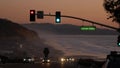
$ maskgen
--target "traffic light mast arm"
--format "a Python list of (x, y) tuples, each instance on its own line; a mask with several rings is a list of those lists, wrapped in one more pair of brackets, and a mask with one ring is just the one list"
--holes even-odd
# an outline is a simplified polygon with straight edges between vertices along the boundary
[[(71, 18), (84, 21), (94, 24), (100, 25), (105, 27), (110, 28), (116, 30), (118, 30), (118, 28), (110, 26), (104, 24), (100, 24), (102, 23), (92, 21), (85, 19), (77, 17), (64, 15), (61, 15), (61, 17)], [(56, 15), (50, 14), (44, 14), (44, 16), (54, 16)]]

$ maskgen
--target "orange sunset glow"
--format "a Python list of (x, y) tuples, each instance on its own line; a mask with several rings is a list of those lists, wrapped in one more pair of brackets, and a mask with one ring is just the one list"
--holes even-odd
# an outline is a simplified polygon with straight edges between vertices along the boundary
[[(56, 11), (61, 11), (61, 14), (64, 15), (68, 15), (82, 18), (98, 22), (112, 26), (117, 27), (118, 27), (118, 24), (116, 23), (114, 23), (110, 20), (105, 19), (108, 17), (106, 12), (103, 7), (103, 0), (1, 0), (0, 3), (0, 10), (1, 10), (0, 14), (0, 18), (4, 18), (9, 19), (15, 22), (17, 22), (21, 24), (23, 23), (27, 23), (31, 22), (29, 20), (29, 10), (31, 9), (35, 9), (36, 11), (41, 10), (45, 12), (43, 13), (48, 13), (55, 14)], [(72, 19), (64, 18), (62, 18), (62, 23), (66, 23), (78, 25), (76, 24), (85, 24), (81, 21)], [(42, 22), (40, 23), (49, 22), (53, 23), (55, 22), (54, 17), (46, 17), (43, 19), (36, 19), (36, 22)]]

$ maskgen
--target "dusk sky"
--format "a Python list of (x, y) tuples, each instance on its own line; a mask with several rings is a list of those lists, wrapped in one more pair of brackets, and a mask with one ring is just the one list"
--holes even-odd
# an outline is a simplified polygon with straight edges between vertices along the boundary
[[(1, 18), (5, 18), (21, 24), (23, 23), (27, 23), (31, 22), (29, 20), (29, 10), (32, 9), (38, 10), (42, 10), (45, 12), (43, 13), (48, 13), (55, 14), (56, 11), (61, 11), (61, 14), (66, 15), (68, 15), (82, 18), (94, 21), (99, 22), (113, 26), (118, 27), (118, 24), (111, 22), (111, 20), (107, 20), (106, 17), (107, 19), (107, 14), (103, 7), (103, 1), (105, 0), (1, 0), (0, 3), (0, 16)], [(77, 24), (83, 24), (87, 22), (82, 23), (84, 22), (81, 21), (72, 19), (65, 18), (62, 18), (62, 23)], [(48, 22), (55, 23), (54, 17), (46, 17), (43, 19), (37, 19), (36, 22)]]

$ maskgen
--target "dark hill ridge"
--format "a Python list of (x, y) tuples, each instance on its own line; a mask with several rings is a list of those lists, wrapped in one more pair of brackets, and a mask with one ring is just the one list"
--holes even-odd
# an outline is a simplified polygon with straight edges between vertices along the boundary
[(4, 19), (0, 19), (0, 37), (18, 37), (26, 39), (30, 38), (28, 39), (33, 38), (31, 39), (36, 38), (37, 38), (37, 33), (33, 32), (34, 31), (29, 30), (26, 28), (21, 26), (21, 25), (14, 23), (11, 21)]
[[(13, 52), (14, 55), (11, 56), (18, 56), (16, 55), (22, 56), (23, 54), (23, 52), (27, 52), (29, 49), (30, 48), (27, 46), (25, 46), (29, 44), (29, 43), (32, 44), (32, 42), (30, 42), (38, 39), (37, 33), (26, 28), (20, 25), (9, 20), (4, 19), (0, 19), (0, 54), (6, 54), (7, 53), (8, 54)], [(25, 45), (24, 47), (23, 50), (18, 49), (20, 48), (20, 45)], [(27, 47), (29, 48), (27, 49), (26, 50)]]
[(42, 57), (43, 55), (43, 49), (46, 47), (50, 48), (51, 52), (50, 56), (51, 55), (53, 55), (58, 56), (64, 54), (60, 51), (56, 50), (53, 48), (43, 43), (46, 41), (38, 37), (37, 33), (31, 30), (26, 28), (19, 24), (13, 22), (9, 20), (4, 19), (0, 19), (0, 55), (4, 55), (10, 57), (22, 57), (29, 56)]
[(32, 29), (33, 27), (33, 30), (40, 30), (44, 31), (51, 32), (54, 34), (63, 35), (118, 35), (119, 33), (118, 32), (114, 30), (104, 29), (97, 28), (96, 31), (82, 31), (80, 30), (80, 26), (73, 25), (69, 24), (51, 24), (47, 23), (41, 24), (33, 23), (31, 24), (27, 24), (23, 25), (25, 26)]

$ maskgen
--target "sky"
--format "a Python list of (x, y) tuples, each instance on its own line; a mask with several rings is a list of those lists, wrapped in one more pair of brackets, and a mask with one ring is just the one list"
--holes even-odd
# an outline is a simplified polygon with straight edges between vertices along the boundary
[[(11, 20), (20, 24), (26, 23), (30, 23), (29, 18), (29, 10), (31, 9), (35, 9), (37, 11), (44, 11), (45, 14), (52, 13), (50, 14), (55, 14), (56, 11), (61, 11), (61, 14), (64, 15), (68, 15), (82, 18), (98, 22), (112, 26), (117, 27), (118, 27), (118, 24), (115, 22), (110, 21), (112, 20), (107, 20), (107, 16), (108, 17), (106, 12), (103, 7), (103, 0), (0, 0), (0, 18), (5, 18)], [(79, 20), (77, 20), (66, 18), (62, 18), (61, 24), (62, 23), (72, 24), (79, 25), (92, 25), (87, 22), (83, 22)], [(43, 23), (48, 22), (55, 23), (55, 17), (44, 17), (44, 19), (36, 19), (36, 22)]]

